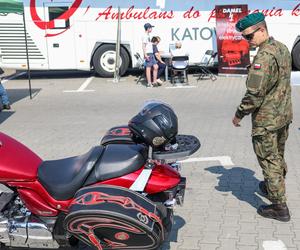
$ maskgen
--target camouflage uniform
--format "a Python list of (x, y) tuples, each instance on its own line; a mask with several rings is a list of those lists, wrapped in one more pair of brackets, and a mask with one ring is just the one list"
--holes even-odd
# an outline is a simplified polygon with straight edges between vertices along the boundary
[(285, 145), (288, 135), (288, 127), (292, 120), (291, 88), (290, 84), (291, 64), (291, 58), (290, 53), (285, 45), (271, 38), (261, 44), (252, 64), (249, 69), (248, 77), (246, 82), (247, 90), (236, 113), (236, 117), (241, 119), (246, 115), (252, 113), (252, 138), (253, 148), (263, 172), (270, 200), (274, 203), (280, 204), (286, 202), (285, 191), (285, 175), (287, 171), (287, 167), (284, 158), (284, 151)]

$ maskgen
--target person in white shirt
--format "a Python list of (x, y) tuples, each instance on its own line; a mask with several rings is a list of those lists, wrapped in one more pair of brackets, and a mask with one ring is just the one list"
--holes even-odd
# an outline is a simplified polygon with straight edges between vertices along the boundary
[[(147, 87), (151, 87), (157, 85), (157, 75), (158, 67), (157, 62), (155, 58), (155, 56), (153, 52), (153, 47), (150, 34), (152, 31), (153, 26), (149, 23), (144, 24), (145, 33), (142, 39), (142, 46), (144, 55), (146, 71), (147, 85)], [(153, 74), (153, 84), (152, 82), (151, 71)]]
[[(178, 40), (175, 44), (175, 48), (170, 51), (171, 52), (172, 60), (172, 64), (173, 68), (179, 69), (183, 69), (187, 67), (188, 65), (188, 61), (179, 61), (173, 60), (173, 57), (180, 56), (188, 56), (188, 54), (182, 47), (182, 43), (179, 41)], [(179, 77), (181, 82), (183, 82), (184, 81), (182, 77), (182, 72), (178, 72), (175, 70), (173, 70), (175, 76), (176, 75), (179, 73), (180, 73)]]
[[(175, 44), (175, 49), (171, 50), (171, 53), (172, 57), (177, 56), (185, 56), (187, 55), (186, 51), (182, 48), (182, 43), (179, 41), (178, 40)], [(185, 68), (187, 66), (187, 62), (185, 61), (172, 61), (172, 65), (177, 68), (182, 69), (180, 68)]]

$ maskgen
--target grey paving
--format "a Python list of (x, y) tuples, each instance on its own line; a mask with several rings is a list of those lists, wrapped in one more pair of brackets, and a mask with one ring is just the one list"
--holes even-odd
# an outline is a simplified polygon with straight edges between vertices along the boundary
[(294, 119), (286, 149), (286, 158), (289, 169), (287, 180), (287, 190), (288, 204), (293, 218), (288, 224), (262, 218), (256, 212), (257, 207), (268, 202), (256, 192), (258, 183), (263, 178), (252, 149), (250, 131), (250, 117), (245, 118), (240, 128), (232, 127), (231, 120), (237, 106), (245, 90), (245, 78), (237, 77), (218, 77), (217, 81), (204, 80), (198, 82), (190, 75), (191, 84), (196, 88), (179, 89), (175, 88), (168, 89), (164, 87), (147, 89), (142, 85), (136, 84), (137, 76), (128, 75), (117, 85), (102, 78), (94, 78), (87, 89), (95, 91), (87, 92), (64, 93), (64, 90), (77, 90), (90, 74), (82, 73), (67, 74), (55, 73), (50, 75), (44, 74), (34, 77), (32, 84), (34, 91), (34, 97), (31, 101), (28, 96), (27, 83), (25, 79), (12, 80), (4, 84), (13, 102), (11, 112), (0, 112), (0, 130), (21, 141), (44, 159), (56, 159), (81, 154), (99, 142), (102, 135), (112, 126), (124, 124), (137, 112), (145, 100), (154, 99), (162, 100), (172, 105), (178, 114), (180, 133), (193, 134), (200, 138), (203, 147), (192, 157), (204, 157), (231, 156), (234, 166), (222, 166), (219, 161), (211, 161), (184, 163), (182, 173), (188, 180), (184, 207), (177, 207), (175, 213), (175, 224), (168, 241), (164, 243), (162, 249), (183, 250), (202, 249), (206, 250), (215, 249), (233, 250), (263, 249), (263, 242), (281, 240), (288, 249), (300, 249), (300, 172), (299, 164), (300, 158), (300, 86), (293, 86)]

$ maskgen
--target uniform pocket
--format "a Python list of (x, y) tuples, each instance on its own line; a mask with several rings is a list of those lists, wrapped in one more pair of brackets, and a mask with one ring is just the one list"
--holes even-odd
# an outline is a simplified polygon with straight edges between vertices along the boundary
[(275, 149), (276, 151), (276, 134), (266, 130), (265, 128), (265, 132), (264, 134), (256, 135), (252, 137), (252, 141), (255, 154), (260, 158), (263, 159), (269, 158), (270, 155), (273, 155), (274, 151)]

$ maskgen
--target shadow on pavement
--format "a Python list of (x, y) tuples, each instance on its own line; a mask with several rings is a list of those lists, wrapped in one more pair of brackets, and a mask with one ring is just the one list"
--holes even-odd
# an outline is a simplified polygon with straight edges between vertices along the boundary
[[(129, 69), (124, 76), (131, 76), (135, 78), (134, 81), (137, 85), (138, 84), (142, 85), (146, 87), (147, 86), (147, 82), (145, 74), (142, 69)], [(200, 70), (199, 66), (191, 65), (190, 64), (188, 71), (189, 78), (195, 77), (198, 80), (211, 80), (211, 78), (207, 75), (201, 78), (202, 79), (199, 78), (200, 74), (203, 75), (203, 73), (201, 74), (202, 71)], [(218, 71), (217, 67), (210, 67), (209, 69), (213, 75), (214, 74), (216, 76), (218, 75)], [(164, 79), (164, 74), (163, 72), (162, 79), (166, 82), (170, 82), (170, 75), (171, 73), (169, 68), (169, 79), (167, 80)]]
[(218, 186), (215, 187), (215, 189), (221, 192), (231, 192), (238, 200), (246, 202), (253, 207), (257, 209), (261, 205), (267, 205), (261, 198), (261, 197), (256, 194), (257, 189), (260, 181), (254, 176), (254, 171), (246, 168), (238, 167), (234, 167), (230, 169), (227, 169), (222, 166), (213, 166), (205, 169), (207, 171), (212, 172), (210, 173), (221, 175), (218, 177), (219, 181)]
[(177, 215), (174, 216), (174, 221), (171, 232), (170, 233), (168, 238), (163, 244), (161, 248), (158, 249), (163, 250), (167, 250), (171, 249), (170, 241), (171, 242), (177, 242), (178, 240), (178, 232), (185, 224), (185, 220), (181, 217)]
[[(94, 72), (90, 71), (69, 70), (52, 70), (44, 71), (40, 70), (42, 71), (31, 71), (30, 73), (31, 79), (44, 79), (42, 78), (51, 79), (56, 79), (75, 78), (83, 78), (95, 76), (97, 77), (97, 76)], [(24, 80), (28, 79), (28, 75), (26, 71), (24, 74), (19, 76), (16, 78), (14, 79), (20, 79)]]
[[(17, 102), (22, 99), (26, 98), (30, 98), (30, 96), (29, 89), (6, 89), (7, 92), (9, 97), (10, 104), (14, 105), (12, 104), (16, 102)], [(41, 90), (41, 89), (34, 88), (33, 90), (32, 88), (32, 97), (34, 98)]]
[[(29, 99), (30, 98), (29, 89), (6, 89), (7, 93), (8, 93), (9, 99), (12, 109), (10, 110), (2, 110), (0, 113), (0, 124), (2, 123), (15, 113), (13, 104), (17, 102), (22, 99), (27, 98)], [(41, 89), (32, 89), (32, 96), (33, 98), (39, 93)]]
[(143, 70), (139, 69), (130, 69), (125, 73), (124, 77), (129, 76), (131, 76), (135, 78), (134, 81), (137, 84), (144, 85), (145, 87), (147, 86), (147, 82), (145, 72)]
[(7, 119), (14, 114), (14, 111), (3, 111), (1, 112), (0, 113), (0, 124), (1, 124)]

